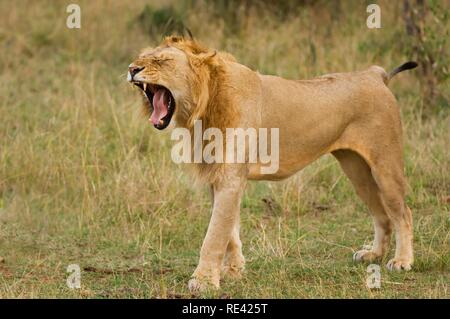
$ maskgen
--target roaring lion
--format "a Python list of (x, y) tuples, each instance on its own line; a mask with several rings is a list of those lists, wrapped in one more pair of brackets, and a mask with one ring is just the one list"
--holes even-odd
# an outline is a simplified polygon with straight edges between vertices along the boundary
[(402, 148), (402, 129), (399, 109), (394, 96), (387, 86), (391, 78), (398, 73), (417, 66), (416, 62), (408, 62), (387, 73), (382, 67), (374, 66), (359, 72), (330, 74), (309, 80), (289, 80), (276, 76), (260, 74), (239, 63), (229, 54), (204, 47), (193, 39), (173, 36), (165, 38), (158, 47), (144, 49), (135, 61), (129, 65), (128, 80), (142, 91), (150, 117), (150, 121), (157, 129), (162, 130), (169, 126), (192, 130), (195, 122), (201, 119), (204, 129), (217, 128), (222, 131), (228, 128), (279, 128), (279, 169), (273, 174), (261, 174), (262, 163), (195, 163), (197, 175), (211, 186), (213, 202), (212, 217), (202, 246), (198, 265), (189, 283), (190, 291), (197, 291), (209, 286), (218, 288), (221, 273), (239, 278), (244, 268), (244, 260), (239, 232), (239, 218), (240, 204), (247, 180), (279, 180), (289, 177), (328, 152), (335, 157), (355, 188), (357, 194), (368, 207), (372, 215), (375, 232), (373, 245), (356, 252), (352, 258), (356, 261), (371, 262), (380, 258), (388, 251), (392, 228), (395, 232), (396, 245), (395, 256), (386, 263), (389, 270), (410, 270), (413, 262), (413, 251), (412, 214), (405, 202), (405, 181)]

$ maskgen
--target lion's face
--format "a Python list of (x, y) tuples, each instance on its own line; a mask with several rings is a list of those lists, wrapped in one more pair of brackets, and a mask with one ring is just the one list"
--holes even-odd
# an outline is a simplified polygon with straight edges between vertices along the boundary
[(150, 122), (159, 130), (165, 129), (170, 123), (179, 105), (182, 106), (184, 100), (188, 99), (190, 95), (189, 88), (189, 79), (188, 75), (192, 72), (190, 68), (188, 59), (185, 52), (177, 48), (169, 46), (162, 46), (154, 49), (145, 49), (136, 60), (129, 65), (129, 70), (127, 80), (139, 88), (148, 100), (150, 109)]

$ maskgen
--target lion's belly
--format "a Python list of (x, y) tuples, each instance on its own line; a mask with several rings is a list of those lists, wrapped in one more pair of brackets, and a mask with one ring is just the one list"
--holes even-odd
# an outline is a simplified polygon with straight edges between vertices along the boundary
[(273, 173), (264, 173), (263, 168), (269, 166), (269, 164), (262, 164), (258, 163), (254, 164), (248, 164), (248, 179), (253, 180), (274, 180), (272, 181), (282, 180), (291, 176), (299, 171), (316, 160), (328, 151), (320, 150), (313, 154), (305, 154), (296, 152), (289, 155), (291, 156), (283, 156), (283, 154), (280, 154), (277, 171)]
[(275, 181), (282, 180), (291, 176), (300, 170), (307, 165), (294, 165), (290, 166), (282, 165), (276, 173), (268, 174), (262, 174), (261, 169), (265, 165), (257, 164), (248, 164), (248, 180), (270, 180)]
[[(322, 156), (336, 149), (336, 146), (339, 145), (340, 137), (347, 127), (346, 123), (335, 123), (330, 125), (330, 121), (325, 120), (313, 126), (280, 125), (278, 157), (272, 155), (277, 149), (270, 144), (270, 150), (267, 154), (272, 154), (271, 162), (264, 164), (259, 163), (253, 164), (248, 164), (248, 178), (255, 180), (281, 180), (291, 176)], [(272, 165), (274, 160), (278, 160), (278, 168), (275, 172), (267, 174), (263, 172), (262, 168)], [(287, 122), (293, 120), (289, 119)]]

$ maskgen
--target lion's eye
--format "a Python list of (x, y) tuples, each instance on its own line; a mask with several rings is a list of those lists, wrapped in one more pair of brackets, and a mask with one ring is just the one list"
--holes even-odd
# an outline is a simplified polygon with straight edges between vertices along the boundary
[(162, 65), (168, 62), (173, 60), (172, 58), (164, 57), (156, 57), (152, 59), (153, 62), (159, 65)]

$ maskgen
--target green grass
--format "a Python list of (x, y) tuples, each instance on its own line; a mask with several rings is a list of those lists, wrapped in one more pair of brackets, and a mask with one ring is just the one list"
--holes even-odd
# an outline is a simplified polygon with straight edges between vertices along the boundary
[[(186, 283), (195, 268), (210, 214), (209, 194), (205, 188), (193, 188), (189, 173), (170, 161), (170, 140), (167, 133), (154, 130), (140, 114), (140, 96), (124, 82), (128, 64), (142, 47), (156, 44), (158, 39), (145, 33), (136, 19), (147, 4), (142, 1), (113, 3), (81, 1), (82, 28), (76, 31), (65, 28), (66, 13), (64, 3), (21, 1), (0, 3), (0, 116), (2, 123), (0, 127), (0, 298), (27, 297), (143, 298), (156, 297), (169, 298), (190, 297)], [(353, 265), (351, 258), (354, 251), (372, 240), (371, 217), (332, 157), (325, 157), (292, 178), (280, 183), (250, 182), (241, 207), (242, 237), (247, 264), (243, 280), (236, 282), (224, 281), (220, 291), (208, 293), (207, 297), (344, 298), (449, 298), (450, 219), (448, 198), (450, 194), (449, 117), (446, 111), (427, 119), (422, 119), (418, 82), (410, 72), (394, 79), (391, 86), (398, 99), (403, 115), (406, 169), (410, 186), (407, 201), (413, 212), (416, 260), (413, 271), (406, 273), (389, 273), (382, 267), (382, 288), (369, 290), (366, 286), (366, 265)], [(389, 48), (400, 19), (387, 1), (381, 1), (384, 29), (367, 31), (365, 5), (349, 5), (346, 16), (335, 21), (326, 9), (305, 8), (299, 16), (280, 21), (271, 17), (250, 14), (240, 33), (232, 37), (222, 22), (207, 20), (213, 9), (199, 8), (183, 15), (195, 36), (211, 46), (230, 51), (241, 61), (255, 69), (294, 78), (303, 78), (323, 73), (362, 69), (373, 63), (390, 68), (409, 59)], [(76, 263), (82, 268), (81, 289), (72, 291), (66, 285), (66, 266)], [(273, 202), (272, 209), (264, 203), (263, 199)]]

